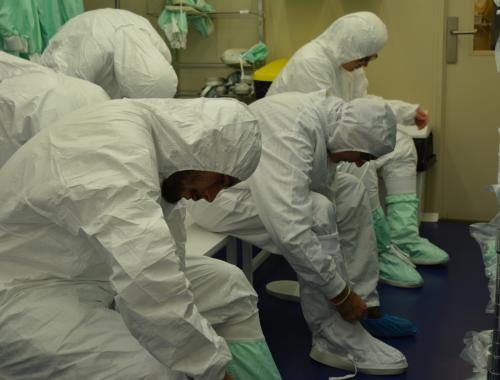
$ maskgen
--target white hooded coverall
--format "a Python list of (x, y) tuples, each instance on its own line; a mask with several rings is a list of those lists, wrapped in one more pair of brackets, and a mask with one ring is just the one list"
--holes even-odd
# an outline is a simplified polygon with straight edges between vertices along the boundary
[(175, 172), (188, 169), (219, 172), (244, 180), (255, 170), (260, 157), (260, 134), (255, 117), (240, 102), (224, 99), (195, 99), (191, 100), (152, 99), (146, 100), (115, 100), (75, 111), (39, 133), (17, 151), (0, 171), (0, 337), (0, 378), (68, 380), (81, 379), (186, 379), (221, 380), (231, 356), (226, 341), (219, 335), (241, 322), (258, 318), (257, 297), (239, 269), (221, 261), (205, 257), (184, 258), (185, 234), (182, 209), (169, 205), (162, 208), (160, 204), (160, 182)]
[(95, 84), (79, 79), (56, 73), (49, 69), (29, 61), (0, 52), (0, 168), (16, 150), (46, 126), (52, 124), (66, 114), (88, 105), (101, 103), (109, 99), (105, 91)]
[[(352, 352), (359, 367), (393, 368), (397, 366), (406, 367), (406, 361), (401, 353), (369, 335), (359, 323), (350, 323), (343, 320), (330, 301), (344, 289), (346, 283), (371, 306), (380, 305), (376, 288), (378, 277), (378, 267), (375, 237), (371, 222), (371, 210), (363, 186), (353, 176), (345, 176), (336, 188), (335, 195), (331, 190), (335, 169), (328, 157), (328, 152), (359, 151), (379, 155), (389, 152), (395, 144), (395, 118), (385, 103), (359, 99), (350, 104), (321, 91), (312, 93), (287, 93), (265, 98), (251, 104), (250, 108), (260, 121), (263, 139), (262, 158), (256, 171), (248, 180), (221, 192), (213, 202), (190, 202), (188, 210), (196, 222), (209, 230), (231, 234), (274, 253), (282, 253), (297, 273), (300, 284), (302, 309), (313, 335), (313, 344), (345, 358)], [(337, 210), (335, 201), (338, 196), (348, 198), (341, 210)]]
[(49, 67), (58, 72), (90, 81), (101, 86), (111, 98), (169, 98), (175, 95), (177, 87), (177, 76), (171, 65), (171, 54), (166, 44), (147, 19), (125, 10), (113, 9), (98, 9), (81, 14), (71, 19), (53, 36), (41, 57), (41, 64)]

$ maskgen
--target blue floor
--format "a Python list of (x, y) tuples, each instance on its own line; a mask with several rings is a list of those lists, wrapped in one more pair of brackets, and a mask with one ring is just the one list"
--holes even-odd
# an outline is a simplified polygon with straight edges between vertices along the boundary
[[(380, 376), (358, 375), (357, 380), (381, 379), (430, 380), (457, 380), (466, 379), (472, 375), (472, 367), (458, 356), (464, 347), (463, 340), (466, 331), (491, 329), (493, 325), (493, 317), (484, 313), (489, 298), (484, 268), (479, 248), (475, 241), (470, 237), (468, 225), (463, 223), (439, 222), (440, 223), (422, 223), (421, 234), (450, 253), (451, 260), (446, 267), (422, 267), (418, 268), (425, 281), (424, 287), (416, 290), (401, 289), (383, 285), (379, 286), (382, 307), (384, 312), (404, 317), (413, 321), (421, 329), (416, 337), (387, 339), (385, 341), (403, 352), (409, 363), (407, 374), (395, 376)], [(308, 357), (310, 346), (310, 334), (301, 313), (299, 304), (280, 300), (267, 295), (264, 290), (266, 282), (277, 279), (295, 279), (294, 272), (281, 257), (272, 255), (255, 273), (254, 284), (260, 298), (261, 317), (263, 329), (274, 357), (284, 380), (327, 380), (329, 376), (341, 376), (347, 373), (315, 362)]]

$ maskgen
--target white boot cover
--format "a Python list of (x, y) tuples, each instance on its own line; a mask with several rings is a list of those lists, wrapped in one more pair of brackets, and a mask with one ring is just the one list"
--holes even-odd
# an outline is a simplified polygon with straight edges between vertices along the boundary
[(323, 329), (313, 339), (313, 345), (310, 356), (315, 360), (329, 366), (351, 371), (355, 371), (356, 368), (359, 373), (377, 375), (393, 375), (405, 372), (408, 366), (407, 362), (403, 354), (396, 349), (373, 337), (362, 327), (360, 323), (351, 323), (342, 319), (339, 313), (335, 312), (329, 320), (325, 321)]

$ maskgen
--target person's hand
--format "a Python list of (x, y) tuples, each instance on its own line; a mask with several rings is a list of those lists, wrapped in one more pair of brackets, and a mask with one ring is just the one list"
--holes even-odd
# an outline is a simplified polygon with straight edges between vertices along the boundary
[(418, 129), (422, 129), (428, 125), (429, 119), (428, 113), (419, 106), (416, 111), (415, 118), (415, 123), (418, 128)]
[(366, 303), (362, 300), (360, 296), (356, 294), (353, 290), (346, 287), (341, 293), (332, 300), (337, 310), (340, 314), (343, 319), (349, 322), (353, 322), (358, 321), (366, 317), (367, 313), (367, 307)]
[(234, 380), (233, 377), (232, 377), (226, 372), (224, 377), (223, 380)]

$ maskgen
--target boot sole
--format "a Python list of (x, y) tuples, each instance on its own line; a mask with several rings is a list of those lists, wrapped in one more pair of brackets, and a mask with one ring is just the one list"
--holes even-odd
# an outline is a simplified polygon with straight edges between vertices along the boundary
[(410, 283), (400, 282), (395, 280), (391, 280), (382, 278), (379, 278), (379, 283), (383, 283), (392, 286), (402, 288), (418, 288), (423, 286), (423, 281), (419, 283)]
[(441, 261), (436, 262), (432, 262), (420, 261), (417, 259), (410, 258), (411, 261), (416, 265), (426, 266), (439, 265), (444, 265), (448, 263), (450, 261), (449, 258)]
[(273, 281), (267, 284), (266, 285), (266, 291), (268, 294), (283, 300), (300, 303), (300, 298), (299, 285), (297, 281), (282, 280), (280, 281)]
[[(313, 347), (310, 353), (310, 358), (322, 364), (332, 367), (337, 368), (348, 371), (354, 372), (355, 370), (353, 363), (349, 360), (345, 359), (338, 355), (330, 353), (324, 353)], [(374, 375), (395, 375), (400, 374), (406, 372), (407, 366), (402, 367), (394, 368), (369, 368), (357, 367), (358, 374), (359, 373)]]

